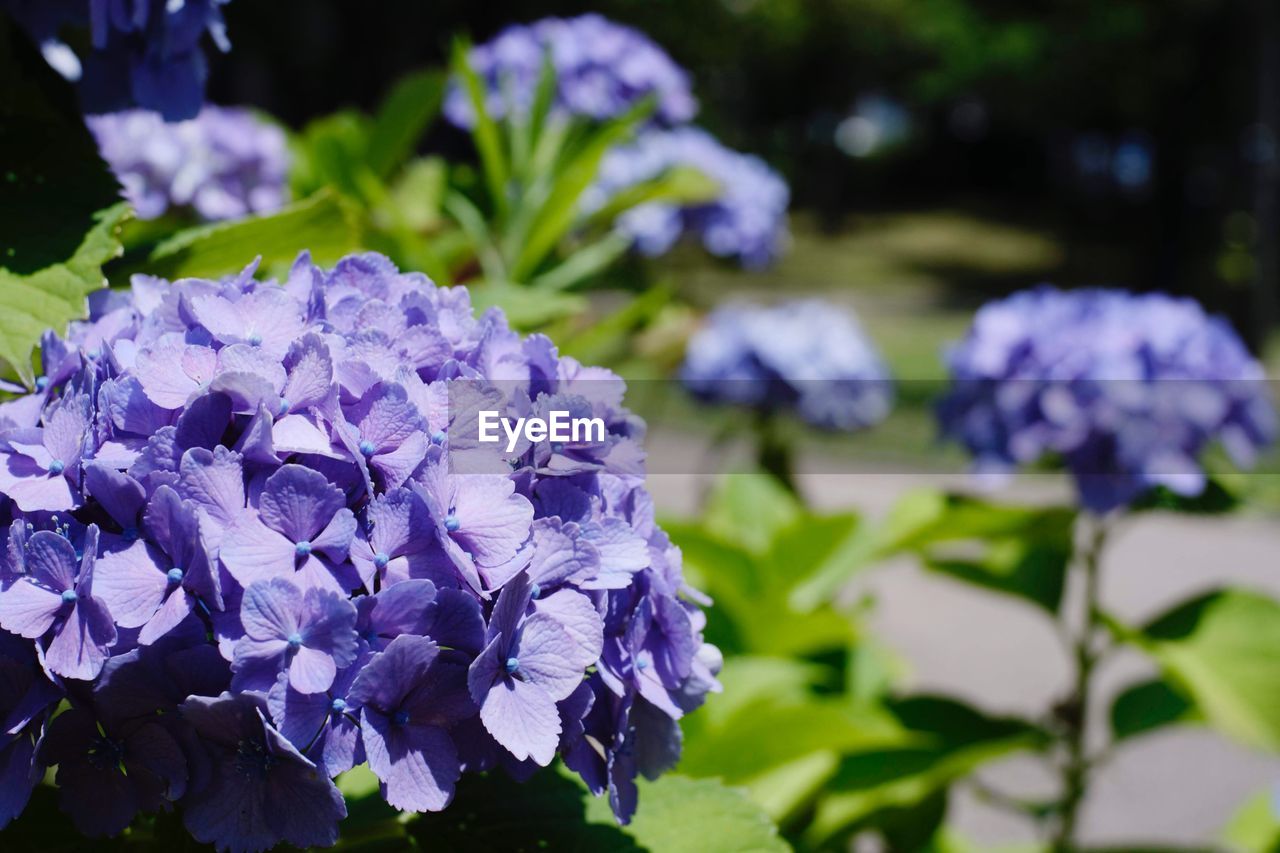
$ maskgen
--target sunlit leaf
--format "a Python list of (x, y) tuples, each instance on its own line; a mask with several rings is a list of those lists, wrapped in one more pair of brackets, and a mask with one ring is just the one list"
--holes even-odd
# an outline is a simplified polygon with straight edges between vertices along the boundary
[(1119, 740), (1147, 733), (1169, 725), (1196, 721), (1195, 707), (1189, 700), (1165, 681), (1156, 679), (1131, 686), (1115, 698), (1111, 710), (1112, 737)]
[(438, 115), (445, 91), (445, 76), (438, 71), (428, 70), (411, 73), (398, 82), (384, 100), (375, 116), (369, 132), (367, 150), (367, 164), (376, 176), (385, 179), (411, 155), (426, 128)]
[(180, 232), (156, 247), (145, 263), (145, 272), (171, 279), (183, 277), (215, 277), (238, 272), (257, 256), (261, 256), (263, 267), (269, 270), (282, 267), (292, 262), (301, 251), (308, 250), (316, 263), (332, 263), (357, 248), (360, 242), (359, 229), (352, 214), (338, 197), (330, 192), (323, 191), (274, 213), (240, 220), (199, 226)]
[(1136, 638), (1157, 661), (1170, 683), (1192, 700), (1209, 725), (1251, 746), (1280, 751), (1280, 671), (1275, 650), (1280, 649), (1280, 602), (1256, 592), (1228, 589), (1204, 595), (1176, 607), (1147, 626)]

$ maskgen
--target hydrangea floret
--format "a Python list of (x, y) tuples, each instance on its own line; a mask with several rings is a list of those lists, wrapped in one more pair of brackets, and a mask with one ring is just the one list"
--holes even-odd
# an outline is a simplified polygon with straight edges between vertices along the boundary
[[(50, 64), (66, 77), (78, 80), (82, 104), (86, 114), (109, 113), (136, 107), (159, 112), (168, 122), (194, 118), (203, 104), (208, 65), (204, 50), (206, 36), (220, 51), (230, 50), (221, 9), (231, 0), (0, 0), (0, 7), (12, 14), (41, 47)], [(88, 50), (79, 55), (59, 39), (65, 27), (88, 27)]]
[(766, 414), (788, 408), (812, 426), (827, 430), (858, 431), (884, 420), (893, 405), (893, 385), (886, 363), (851, 314), (823, 300), (807, 299), (769, 306), (730, 302), (715, 309), (689, 341), (679, 377), (686, 388), (698, 398), (708, 402), (748, 407)]
[(154, 219), (168, 212), (189, 211), (206, 222), (231, 219), (278, 210), (288, 198), (287, 177), (290, 161), (286, 136), (280, 128), (247, 109), (206, 106), (195, 119), (167, 124), (160, 114), (140, 109), (89, 117), (88, 122), (103, 156), (121, 184), (126, 197), (141, 219)]
[[(680, 750), (679, 718), (718, 688), (719, 652), (702, 638), (705, 599), (682, 580), (680, 553), (656, 524), (644, 481), (641, 422), (622, 407), (622, 379), (559, 355), (548, 338), (515, 334), (498, 308), (475, 317), (465, 288), (437, 288), (424, 275), (400, 273), (384, 256), (350, 255), (326, 271), (301, 256), (282, 282), (258, 280), (254, 266), (223, 281), (135, 277), (129, 290), (94, 294), (89, 320), (44, 338), (39, 379), (33, 392), (0, 406), (0, 508), (8, 540), (0, 555), (0, 713), (8, 723), (0, 748), (0, 824), (18, 815), (43, 771), (56, 765), (62, 806), (86, 835), (116, 835), (140, 812), (176, 809), (195, 839), (229, 851), (334, 844), (346, 807), (332, 777), (366, 761), (389, 804), (404, 810), (444, 810), (463, 773), (502, 770), (523, 778), (558, 755), (627, 822), (636, 807), (636, 774), (654, 776), (673, 766)], [(605, 441), (575, 446), (526, 441), (509, 453), (461, 462), (476, 446), (464, 402), (476, 398), (511, 414), (557, 408), (589, 410), (609, 426)]]
[(682, 235), (694, 236), (714, 256), (736, 260), (749, 269), (765, 268), (783, 252), (789, 240), (787, 216), (790, 194), (787, 183), (760, 158), (728, 149), (703, 129), (689, 126), (669, 130), (651, 129), (643, 132), (634, 142), (611, 149), (603, 159), (598, 178), (584, 196), (583, 207), (587, 213), (605, 206), (614, 196), (642, 182), (650, 181), (675, 168), (692, 168), (717, 184), (718, 192), (710, 201), (684, 206), (660, 202), (645, 203), (627, 211), (617, 218), (616, 229), (630, 238), (636, 250), (649, 257), (667, 253)]
[[(496, 119), (526, 112), (532, 107), (543, 66), (548, 55), (557, 79), (553, 109), (562, 114), (598, 121), (620, 116), (646, 96), (655, 98), (655, 121), (668, 126), (689, 121), (697, 112), (697, 102), (691, 91), (688, 74), (645, 34), (592, 13), (572, 18), (545, 18), (529, 24), (508, 26), (489, 42), (473, 47), (468, 60), (485, 85), (485, 110)], [(470, 128), (475, 120), (468, 95), (455, 80), (443, 104), (446, 117), (456, 126)]]
[(966, 447), (980, 471), (1001, 477), (1016, 468), (1049, 457), (1060, 460), (1073, 477), (1083, 506), (1100, 514), (1123, 507), (1159, 485), (1184, 496), (1201, 493), (1207, 480), (1200, 457), (1212, 443), (1220, 443), (1238, 466), (1249, 466), (1259, 450), (1275, 439), (1277, 422), (1263, 368), (1224, 319), (1208, 315), (1195, 301), (1157, 293), (1138, 295), (1115, 289), (1060, 290), (1045, 286), (989, 303), (978, 312), (967, 335), (946, 354), (953, 385), (938, 409), (944, 435)]

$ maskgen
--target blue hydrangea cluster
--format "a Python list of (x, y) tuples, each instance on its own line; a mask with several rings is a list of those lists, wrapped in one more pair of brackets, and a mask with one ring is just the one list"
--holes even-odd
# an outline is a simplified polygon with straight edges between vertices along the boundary
[[(231, 0), (0, 0), (0, 7), (10, 12), (41, 46), (57, 70), (73, 78), (79, 78), (82, 103), (87, 114), (113, 112), (136, 106), (158, 112), (171, 121), (193, 118), (202, 106), (208, 69), (202, 43), (206, 35), (222, 52), (229, 49), (221, 8)], [(59, 38), (62, 28), (87, 26), (90, 34), (88, 52), (79, 58)]]
[(695, 169), (719, 185), (721, 193), (711, 201), (684, 207), (665, 203), (647, 203), (631, 209), (618, 218), (615, 228), (632, 239), (636, 249), (647, 256), (664, 255), (683, 234), (695, 235), (709, 252), (719, 257), (733, 258), (749, 269), (767, 266), (782, 252), (788, 240), (787, 216), (790, 194), (786, 182), (759, 158), (733, 151), (699, 128), (689, 126), (668, 130), (654, 129), (642, 133), (635, 142), (611, 150), (604, 158), (597, 181), (583, 197), (587, 212), (602, 207), (619, 193), (642, 182), (650, 181), (675, 168)]
[(1074, 477), (1083, 506), (1100, 513), (1123, 507), (1158, 485), (1185, 496), (1200, 493), (1206, 481), (1199, 457), (1211, 443), (1220, 442), (1238, 466), (1250, 465), (1257, 450), (1275, 439), (1277, 424), (1262, 366), (1253, 358), (1225, 320), (1207, 315), (1195, 301), (1160, 294), (1136, 295), (1117, 290), (1097, 289), (1066, 291), (1041, 286), (986, 305), (977, 313), (970, 331), (946, 356), (953, 384), (939, 411), (943, 434), (963, 445), (975, 458), (980, 471), (1001, 474), (1046, 457), (1059, 458)]
[[(657, 525), (644, 482), (641, 422), (622, 407), (624, 383), (610, 372), (561, 357), (546, 337), (516, 335), (497, 308), (475, 318), (465, 288), (439, 288), (373, 254), (348, 257), (326, 272), (302, 256), (282, 283), (256, 281), (254, 267), (223, 281), (134, 278), (131, 291), (97, 293), (89, 321), (73, 325), (65, 340), (47, 333), (36, 391), (0, 406), (0, 509), (9, 534), (0, 558), (0, 718), (0, 825), (20, 813), (36, 779), (54, 765), (63, 808), (88, 835), (119, 834), (138, 813), (176, 807), (194, 838), (230, 851), (333, 844), (347, 807), (331, 778), (366, 761), (391, 806), (410, 811), (444, 810), (462, 773), (502, 769), (522, 778), (559, 755), (626, 822), (636, 806), (636, 775), (654, 776), (675, 764), (681, 744), (677, 720), (718, 687), (719, 652), (702, 640), (704, 598), (682, 580), (680, 554)], [(451, 404), (455, 385), (504, 404), (505, 412), (588, 411), (608, 425), (603, 441), (522, 442), (490, 473), (458, 473), (451, 455), (475, 440), (468, 414)]]
[(703, 401), (749, 407), (766, 414), (789, 408), (814, 427), (853, 432), (874, 424), (886, 417), (892, 406), (893, 385), (884, 361), (851, 315), (825, 301), (810, 299), (769, 306), (729, 303), (714, 310), (702, 328), (691, 337), (680, 372), (681, 381), (690, 392)]
[(275, 211), (287, 201), (287, 176), (290, 160), (285, 132), (246, 109), (205, 106), (194, 120), (166, 124), (160, 114), (140, 109), (89, 117), (88, 122), (103, 156), (124, 188), (125, 195), (141, 219), (153, 219), (171, 211), (190, 211), (203, 220), (216, 221)]
[[(572, 18), (544, 18), (531, 24), (509, 26), (489, 42), (472, 48), (469, 61), (486, 86), (486, 110), (497, 119), (512, 111), (525, 112), (531, 107), (544, 62), (548, 54), (556, 76), (555, 110), (571, 115), (599, 121), (621, 115), (646, 96), (656, 98), (655, 120), (668, 125), (689, 121), (698, 110), (687, 73), (662, 49), (637, 30), (613, 22), (595, 13)], [(455, 81), (445, 101), (444, 110), (451, 123), (468, 129), (475, 121), (469, 97)]]

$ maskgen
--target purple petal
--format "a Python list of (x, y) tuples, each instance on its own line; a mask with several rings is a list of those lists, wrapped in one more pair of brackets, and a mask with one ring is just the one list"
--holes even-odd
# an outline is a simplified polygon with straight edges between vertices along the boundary
[(385, 716), (377, 713), (363, 716), (362, 730), (369, 767), (382, 782), (383, 798), (394, 808), (418, 812), (443, 810), (452, 799), (456, 783), (462, 774), (456, 749), (447, 732), (434, 726), (397, 725)]
[(219, 556), (229, 573), (244, 587), (258, 581), (288, 576), (293, 573), (296, 558), (295, 543), (260, 522), (256, 515), (245, 515), (231, 529), (227, 530), (220, 546)]
[(541, 766), (547, 766), (554, 757), (560, 734), (560, 722), (555, 702), (541, 687), (512, 678), (503, 678), (493, 685), (481, 706), (480, 717), (487, 731), (518, 760), (532, 759)]
[(600, 657), (603, 646), (603, 623), (595, 605), (588, 596), (571, 589), (561, 589), (537, 601), (535, 608), (537, 613), (548, 616), (555, 620), (575, 642), (576, 649), (570, 659), (581, 670), (595, 663)]
[(175, 629), (194, 612), (195, 598), (184, 589), (178, 588), (173, 591), (139, 634), (138, 641), (140, 645), (151, 645)]
[[(556, 701), (567, 697), (582, 681), (585, 666), (579, 663), (582, 654), (581, 647), (563, 626), (553, 618), (538, 613), (525, 621), (517, 645), (510, 650), (511, 657), (518, 661), (517, 677), (544, 690)], [(599, 655), (591, 657), (590, 662), (594, 662)]]
[(49, 630), (63, 604), (60, 590), (53, 590), (30, 577), (22, 577), (0, 594), (0, 628), (30, 639), (40, 638)]
[(291, 635), (300, 632), (299, 617), (303, 602), (303, 596), (299, 589), (287, 580), (278, 578), (255, 582), (246, 588), (241, 608), (241, 618), (246, 636), (253, 639), (263, 641), (287, 640)]
[(183, 456), (180, 465), (180, 478), (178, 490), (182, 497), (192, 501), (213, 520), (224, 526), (232, 525), (245, 508), (245, 495), (242, 464), (239, 455), (220, 445), (211, 451), (204, 448), (189, 449)]
[(161, 606), (168, 583), (166, 573), (170, 567), (161, 551), (142, 541), (137, 541), (125, 550), (107, 554), (96, 561), (95, 593), (106, 604), (117, 624), (125, 628), (138, 628), (147, 623)]
[(262, 519), (267, 525), (280, 532), (294, 543), (313, 539), (337, 512), (345, 506), (345, 495), (321, 474), (299, 465), (284, 465), (268, 479), (259, 504)]
[(91, 463), (84, 467), (85, 489), (112, 518), (123, 528), (128, 529), (136, 526), (139, 514), (145, 502), (145, 493), (141, 485), (134, 479), (126, 474), (101, 464)]
[(324, 651), (304, 646), (294, 652), (288, 666), (289, 685), (301, 693), (321, 693), (329, 688), (332, 684), (338, 669), (333, 657)]
[(79, 562), (74, 546), (65, 538), (50, 531), (38, 531), (27, 540), (25, 557), (27, 569), (33, 578), (51, 589), (59, 592), (70, 589), (74, 586)]
[(45, 653), (46, 664), (51, 671), (66, 678), (92, 680), (99, 674), (109, 654), (109, 646), (116, 641), (116, 633), (106, 608), (92, 597), (85, 597), (78, 601), (60, 630), (56, 632)]

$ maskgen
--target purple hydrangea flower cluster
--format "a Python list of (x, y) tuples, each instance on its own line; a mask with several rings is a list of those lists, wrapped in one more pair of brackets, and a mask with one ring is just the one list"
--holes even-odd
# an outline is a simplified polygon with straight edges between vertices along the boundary
[[(301, 256), (283, 283), (256, 281), (254, 267), (223, 281), (134, 278), (131, 291), (95, 294), (89, 321), (73, 324), (65, 340), (47, 333), (36, 391), (0, 406), (0, 510), (9, 535), (0, 557), (0, 717), (0, 824), (17, 815), (44, 769), (56, 765), (62, 805), (86, 835), (118, 834), (138, 813), (177, 807), (194, 838), (232, 851), (333, 844), (347, 807), (331, 778), (366, 761), (391, 806), (419, 812), (446, 808), (461, 774), (498, 768), (523, 777), (558, 755), (626, 821), (636, 807), (636, 774), (653, 777), (675, 764), (681, 747), (678, 720), (718, 687), (719, 652), (702, 640), (704, 598), (683, 583), (680, 554), (657, 525), (644, 482), (641, 422), (622, 407), (622, 380), (559, 355), (548, 338), (513, 333), (498, 308), (475, 317), (465, 288), (442, 288), (373, 254), (350, 256), (326, 272)], [(463, 401), (475, 396), (511, 415), (557, 409), (591, 413), (608, 425), (603, 441), (521, 442), (486, 473), (461, 473), (453, 459), (477, 441)]]
[[(83, 109), (89, 114), (119, 111), (135, 106), (158, 112), (171, 122), (195, 117), (202, 104), (208, 69), (202, 45), (206, 33), (221, 51), (229, 50), (221, 9), (230, 0), (0, 0), (0, 7), (12, 13), (39, 44), (56, 69), (73, 79), (79, 78)], [(87, 26), (90, 33), (90, 51), (78, 58), (58, 37), (63, 26)]]
[[(486, 110), (497, 119), (512, 110), (526, 112), (532, 105), (545, 57), (549, 54), (557, 81), (554, 108), (571, 115), (598, 121), (619, 116), (647, 95), (656, 98), (655, 120), (666, 125), (689, 121), (698, 110), (687, 73), (662, 49), (637, 30), (613, 22), (595, 13), (572, 18), (545, 18), (531, 24), (509, 26), (489, 42), (473, 48), (469, 61), (486, 86)], [(475, 118), (466, 92), (455, 82), (445, 100), (444, 113), (458, 127), (470, 128)]]
[(88, 121), (103, 156), (123, 186), (126, 197), (142, 219), (154, 219), (173, 209), (188, 209), (207, 221), (239, 218), (251, 214), (271, 212), (281, 207), (287, 199), (288, 146), (284, 131), (245, 109), (207, 106), (193, 119), (168, 125), (158, 113), (136, 110), (90, 117)]
[(953, 386), (938, 410), (944, 435), (962, 444), (976, 459), (980, 470), (998, 475), (1047, 456), (1059, 457), (1075, 480), (1083, 506), (1102, 513), (1124, 506), (1158, 485), (1187, 496), (1200, 493), (1206, 480), (1199, 458), (1209, 444), (1220, 441), (1237, 465), (1249, 465), (1258, 449), (1275, 439), (1277, 424), (1263, 370), (1225, 320), (1207, 315), (1195, 301), (1159, 294), (1135, 295), (1117, 290), (1091, 289), (1066, 292), (1043, 286), (983, 306), (968, 333), (946, 356)]
[(637, 184), (651, 180), (676, 167), (692, 168), (719, 184), (720, 194), (710, 202), (683, 207), (664, 203), (647, 203), (631, 209), (618, 218), (615, 228), (632, 239), (637, 250), (650, 257), (666, 253), (683, 233), (695, 234), (707, 250), (718, 257), (733, 258), (749, 268), (761, 268), (772, 262), (784, 249), (788, 239), (787, 216), (790, 194), (786, 182), (758, 157), (729, 150), (708, 133), (696, 127), (646, 131), (633, 143), (612, 149), (603, 160), (598, 179), (583, 198), (587, 212), (604, 206), (615, 195)]
[(689, 341), (679, 377), (687, 389), (704, 401), (751, 407), (766, 413), (790, 407), (809, 424), (824, 429), (854, 431), (873, 425), (886, 417), (892, 405), (893, 388), (886, 364), (851, 314), (821, 300), (810, 299), (769, 306), (729, 303), (717, 308)]

